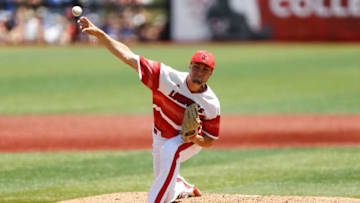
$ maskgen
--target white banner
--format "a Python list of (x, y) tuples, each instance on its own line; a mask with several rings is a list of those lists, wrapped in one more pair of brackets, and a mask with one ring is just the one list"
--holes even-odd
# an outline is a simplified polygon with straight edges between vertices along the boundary
[[(171, 34), (172, 40), (179, 41), (204, 41), (216, 38), (222, 41), (222, 34), (224, 39), (236, 40), (237, 38), (241, 39), (256, 38), (258, 37), (256, 33), (261, 30), (261, 18), (257, 0), (171, 0), (171, 9), (172, 13), (171, 20)], [(229, 29), (235, 31), (232, 33), (227, 33)], [(240, 35), (237, 34), (241, 31)]]
[(171, 34), (172, 40), (179, 41), (208, 40), (212, 37), (210, 31), (207, 26), (206, 20), (206, 16), (207, 6), (214, 0), (172, 0), (171, 7), (172, 14), (171, 19), (172, 19), (171, 26)]

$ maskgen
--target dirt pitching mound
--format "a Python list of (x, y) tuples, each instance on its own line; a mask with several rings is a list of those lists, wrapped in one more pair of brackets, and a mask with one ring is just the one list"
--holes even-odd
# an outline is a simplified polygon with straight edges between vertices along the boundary
[[(277, 203), (284, 202), (288, 203), (295, 202), (293, 203), (304, 202), (329, 203), (336, 203), (340, 202), (353, 203), (360, 203), (360, 199), (349, 198), (335, 197), (318, 197), (296, 196), (273, 196), (251, 195), (241, 195), (219, 194), (205, 194), (201, 197), (197, 197), (178, 200), (177, 202), (186, 203), (210, 203), (246, 202), (251, 203), (255, 202), (260, 203)], [(118, 193), (89, 197), (71, 200), (63, 201), (58, 203), (122, 203), (142, 203), (147, 202), (147, 192), (125, 192), (123, 193)]]

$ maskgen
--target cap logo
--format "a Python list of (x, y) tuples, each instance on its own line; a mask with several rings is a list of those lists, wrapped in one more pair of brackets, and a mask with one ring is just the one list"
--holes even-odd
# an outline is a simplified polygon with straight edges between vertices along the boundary
[(208, 60), (208, 56), (206, 54), (202, 54), (201, 57), (201, 58), (203, 61), (207, 61)]

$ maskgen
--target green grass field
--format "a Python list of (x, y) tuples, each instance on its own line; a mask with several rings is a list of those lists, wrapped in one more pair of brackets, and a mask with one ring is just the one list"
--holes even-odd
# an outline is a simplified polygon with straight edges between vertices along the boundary
[[(223, 114), (280, 114), (305, 113), (360, 114), (360, 65), (359, 54), (360, 44), (248, 44), (222, 45), (152, 45), (132, 47), (134, 52), (151, 59), (162, 61), (180, 70), (186, 71), (189, 59), (196, 49), (208, 49), (215, 54), (217, 61), (216, 72), (209, 82), (220, 99)], [(151, 114), (151, 93), (138, 81), (137, 74), (114, 57), (102, 47), (0, 47), (0, 115), (59, 114), (119, 114), (123, 113), (142, 114)], [(360, 197), (360, 147), (331, 148), (267, 149), (237, 150), (206, 150), (182, 165), (181, 174), (205, 192), (210, 193), (293, 195)], [(113, 151), (111, 152), (85, 152), (0, 154), (0, 202), (50, 202), (72, 198), (125, 191), (148, 191), (152, 181), (152, 159), (150, 151), (127, 152)]]
[[(207, 193), (218, 193), (241, 194), (334, 196), (360, 197), (360, 155), (360, 148), (305, 148), (301, 149), (263, 149), (241, 150), (207, 150), (202, 152), (182, 165), (181, 174)], [(51, 202), (85, 196), (126, 191), (146, 191), (150, 188), (152, 181), (152, 159), (150, 151), (126, 152), (91, 152), (54, 153), (14, 154), (0, 154), (0, 202)]]
[[(178, 69), (186, 72), (190, 58), (196, 49), (208, 49), (215, 53), (217, 61), (216, 71), (209, 82), (221, 101), (222, 113), (360, 113), (360, 87), (359, 83), (360, 73), (360, 64), (358, 55), (360, 44), (353, 45), (347, 44), (314, 44), (249, 44), (243, 45), (160, 45), (136, 46), (132, 47), (135, 53), (142, 55), (150, 59), (161, 61)], [(112, 114), (121, 113), (146, 113), (150, 114), (152, 101), (150, 91), (143, 85), (139, 81), (136, 73), (114, 57), (103, 47), (44, 47), (6, 48), (2, 47), (0, 51), (0, 114), (31, 114), (98, 113)]]

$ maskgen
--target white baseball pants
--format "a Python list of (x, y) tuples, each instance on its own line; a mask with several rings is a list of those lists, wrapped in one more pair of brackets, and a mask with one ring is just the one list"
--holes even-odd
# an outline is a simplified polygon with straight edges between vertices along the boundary
[(178, 195), (185, 191), (183, 184), (179, 184), (176, 180), (179, 174), (180, 163), (187, 160), (199, 152), (202, 148), (196, 144), (190, 143), (184, 143), (180, 135), (169, 139), (161, 137), (161, 132), (156, 129), (153, 132), (153, 164), (154, 176), (155, 180), (153, 183), (148, 195), (148, 203), (168, 203), (174, 201)]

